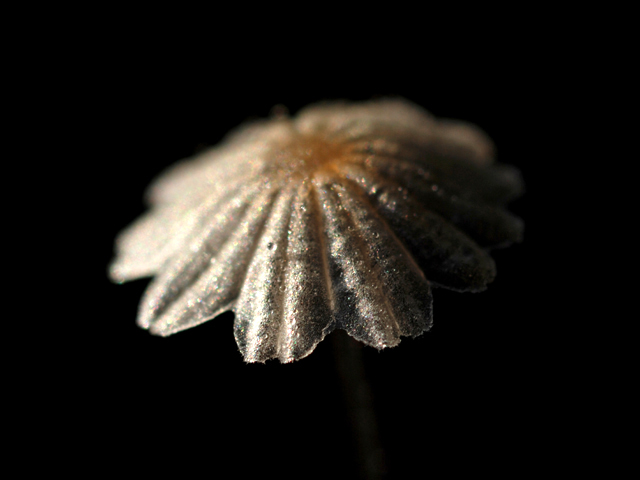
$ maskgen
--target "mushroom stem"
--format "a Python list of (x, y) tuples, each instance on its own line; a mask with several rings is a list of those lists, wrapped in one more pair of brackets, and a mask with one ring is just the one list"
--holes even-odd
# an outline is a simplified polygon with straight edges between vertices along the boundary
[(339, 376), (351, 426), (354, 441), (357, 451), (358, 468), (360, 478), (369, 480), (382, 478), (386, 472), (383, 449), (381, 444), (371, 387), (366, 376), (362, 348), (362, 344), (351, 338), (343, 331), (335, 331), (330, 336), (332, 343), (337, 371)]

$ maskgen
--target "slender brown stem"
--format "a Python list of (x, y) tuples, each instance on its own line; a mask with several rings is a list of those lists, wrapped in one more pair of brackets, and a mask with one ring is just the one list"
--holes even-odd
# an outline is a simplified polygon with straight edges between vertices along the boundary
[(331, 336), (337, 369), (341, 382), (355, 443), (356, 445), (360, 478), (368, 480), (383, 479), (386, 472), (383, 453), (373, 401), (373, 396), (370, 385), (366, 377), (362, 350), (363, 346), (342, 331), (336, 331)]

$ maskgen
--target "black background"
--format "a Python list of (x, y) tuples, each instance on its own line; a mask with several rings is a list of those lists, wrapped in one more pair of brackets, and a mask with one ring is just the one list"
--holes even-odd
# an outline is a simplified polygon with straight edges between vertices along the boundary
[(70, 308), (66, 347), (58, 355), (68, 361), (54, 379), (64, 380), (62, 418), (78, 441), (78, 452), (106, 470), (176, 464), (185, 469), (198, 465), (220, 473), (231, 467), (235, 475), (275, 474), (283, 478), (334, 476), (353, 479), (358, 469), (346, 405), (336, 373), (330, 338), (321, 343), (312, 355), (295, 364), (244, 365), (233, 338), (231, 313), (169, 338), (154, 337), (135, 326), (137, 305), (148, 281), (114, 286), (105, 276), (116, 234), (144, 211), (142, 192), (154, 176), (173, 163), (219, 141), (224, 134), (247, 119), (265, 117), (276, 103), (284, 105), (293, 113), (309, 103), (330, 99), (362, 100), (397, 94), (440, 116), (471, 121), (485, 130), (498, 146), (498, 160), (521, 168), (528, 191), (509, 208), (525, 220), (525, 242), (494, 253), (499, 275), (485, 293), (462, 294), (434, 290), (434, 327), (429, 333), (389, 350), (362, 349), (373, 394), (389, 478), (406, 478), (444, 467), (453, 472), (466, 468), (508, 472), (512, 465), (536, 467), (536, 455), (555, 456), (554, 447), (541, 448), (535, 439), (544, 431), (558, 377), (548, 377), (555, 348), (553, 329), (563, 312), (549, 312), (544, 284), (553, 268), (547, 255), (549, 188), (545, 160), (559, 124), (548, 121), (558, 111), (548, 98), (554, 67), (530, 29), (521, 32), (518, 25), (503, 27), (489, 35), (482, 28), (466, 36), (427, 38), (422, 32), (398, 26), (383, 33), (394, 41), (362, 37), (309, 45), (302, 30), (274, 38), (242, 35), (210, 38), (211, 49), (174, 43), (169, 31), (162, 40), (133, 36), (101, 43), (81, 78), (85, 100), (78, 113), (86, 141), (75, 148), (86, 159), (79, 171), (83, 178), (67, 211), (81, 224), (79, 241), (70, 265), (79, 279), (63, 288), (76, 300)]

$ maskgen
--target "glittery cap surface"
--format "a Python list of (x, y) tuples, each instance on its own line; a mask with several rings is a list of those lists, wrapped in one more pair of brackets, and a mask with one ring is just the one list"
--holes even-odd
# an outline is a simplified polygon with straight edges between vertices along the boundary
[(519, 171), (493, 162), (494, 145), (479, 128), (462, 122), (439, 120), (407, 101), (396, 99), (355, 104), (335, 103), (310, 106), (293, 118), (269, 119), (242, 127), (219, 145), (170, 169), (153, 182), (146, 195), (151, 209), (118, 236), (116, 257), (109, 270), (113, 280), (119, 282), (153, 275), (139, 309), (138, 325), (158, 335), (169, 335), (197, 325), (229, 309), (235, 312), (234, 335), (246, 362), (263, 362), (274, 357), (285, 363), (307, 356), (330, 331), (343, 328), (353, 337), (376, 348), (395, 347), (403, 336), (417, 336), (430, 328), (432, 322), (431, 287), (439, 286), (459, 291), (482, 291), (495, 275), (495, 265), (486, 248), (521, 241), (523, 226), (521, 220), (507, 212), (503, 205), (523, 192)]

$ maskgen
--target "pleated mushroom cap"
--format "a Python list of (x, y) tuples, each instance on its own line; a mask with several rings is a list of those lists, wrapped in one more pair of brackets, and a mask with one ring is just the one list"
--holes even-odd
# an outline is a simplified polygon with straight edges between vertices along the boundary
[(432, 325), (432, 286), (438, 286), (459, 291), (482, 291), (495, 276), (495, 265), (487, 249), (522, 240), (523, 222), (505, 209), (506, 203), (522, 193), (523, 186), (519, 170), (493, 162), (494, 145), (480, 129), (467, 123), (436, 119), (420, 108), (399, 98), (357, 104), (335, 103), (310, 106), (294, 118), (280, 118), (258, 122), (242, 127), (218, 146), (169, 169), (152, 184), (147, 193), (150, 210), (118, 236), (116, 257), (109, 270), (116, 283), (153, 275), (139, 309), (138, 325), (158, 335), (169, 335), (200, 324), (230, 309), (235, 312), (234, 334), (246, 362), (262, 362), (274, 358), (287, 363), (305, 357), (333, 329), (344, 329), (354, 338), (376, 348), (395, 347), (403, 336), (418, 336)]

